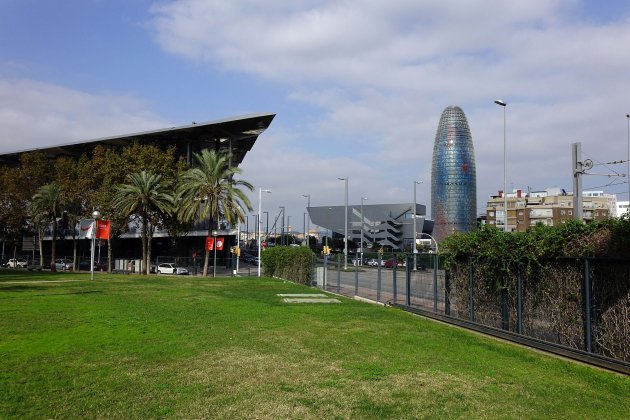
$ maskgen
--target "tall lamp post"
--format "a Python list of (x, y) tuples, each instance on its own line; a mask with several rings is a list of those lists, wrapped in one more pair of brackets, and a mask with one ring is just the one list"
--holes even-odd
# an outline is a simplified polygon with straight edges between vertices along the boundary
[(307, 208), (306, 225), (305, 232), (306, 246), (310, 248), (310, 238), (309, 234), (310, 228), (310, 216), (308, 213), (310, 206), (310, 198), (311, 198), (310, 194), (304, 194), (301, 196), (307, 198)]
[(503, 108), (503, 117), (504, 122), (503, 138), (504, 151), (503, 155), (504, 165), (503, 196), (504, 206), (504, 232), (508, 232), (507, 199), (507, 177), (506, 154), (506, 109), (507, 103), (502, 100), (496, 100), (493, 102)]
[(95, 242), (97, 234), (98, 225), (98, 221), (101, 217), (101, 213), (97, 210), (94, 210), (92, 214), (93, 219), (92, 234), (91, 260), (91, 280), (94, 280), (94, 268), (95, 248)]
[(413, 254), (414, 258), (413, 265), (413, 271), (417, 270), (417, 243), (416, 245), (417, 229), (416, 220), (417, 214), (416, 205), (417, 201), (416, 194), (416, 185), (423, 183), (422, 179), (421, 181), (414, 180), (413, 185), (413, 245), (412, 243), (413, 249)]
[(628, 164), (627, 162), (628, 168), (627, 172), (628, 192), (629, 193), (628, 200), (628, 206), (626, 211), (628, 216), (630, 216), (630, 114), (627, 114), (626, 116), (628, 124)]
[(347, 270), (348, 250), (348, 177), (339, 177), (338, 180), (345, 181), (345, 209), (344, 213), (345, 217), (344, 228), (344, 270)]
[(360, 242), (361, 240), (360, 247), (360, 263), (362, 266), (363, 262), (363, 252), (364, 232), (364, 220), (363, 205), (364, 201), (369, 199), (366, 197), (361, 197), (361, 216), (360, 231), (361, 235)]
[[(261, 245), (260, 234), (258, 237), (258, 277), (261, 277), (261, 256), (262, 258), (261, 249)], [(259, 215), (261, 214), (262, 202), (262, 194), (263, 190), (266, 193), (271, 193), (271, 191), (267, 189), (265, 189), (259, 188), (259, 198), (258, 213)], [(260, 225), (261, 221), (260, 223), (261, 218), (259, 217), (258, 220), (258, 224)], [(260, 227), (261, 226), (257, 226), (257, 229), (260, 229)]]
[(284, 236), (285, 222), (284, 224), (285, 218), (285, 207), (283, 206), (279, 206), (279, 209), (280, 207), (282, 213), (281, 232), (281, 244), (279, 245), (283, 246), (284, 244)]

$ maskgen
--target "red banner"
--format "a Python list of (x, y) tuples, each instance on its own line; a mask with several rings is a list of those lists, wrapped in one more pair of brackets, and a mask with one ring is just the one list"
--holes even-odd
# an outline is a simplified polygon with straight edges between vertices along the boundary
[[(215, 237), (207, 237), (206, 240), (206, 250), (210, 251), (214, 250)], [(224, 241), (224, 237), (217, 237), (216, 239), (216, 243), (217, 247), (216, 249), (220, 251), (223, 250)]]
[(97, 227), (96, 238), (99, 239), (104, 240), (108, 240), (110, 235), (110, 221), (108, 220), (98, 220), (97, 223)]

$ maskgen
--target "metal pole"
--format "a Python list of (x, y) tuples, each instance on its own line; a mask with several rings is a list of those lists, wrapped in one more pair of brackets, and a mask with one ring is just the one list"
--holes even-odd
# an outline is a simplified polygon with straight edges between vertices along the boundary
[(363, 263), (363, 252), (364, 232), (364, 219), (363, 206), (364, 200), (365, 200), (369, 199), (366, 197), (361, 197), (361, 218), (360, 231), (361, 235), (360, 242), (361, 240), (360, 249), (360, 259), (362, 265)]
[(416, 222), (417, 214), (416, 205), (417, 201), (416, 194), (416, 185), (424, 182), (422, 181), (418, 181), (414, 180), (413, 185), (413, 239), (412, 243), (413, 249), (413, 271), (417, 270), (417, 246), (416, 242), (417, 234), (417, 227)]
[(626, 115), (628, 126), (628, 153), (627, 172), (626, 179), (627, 177), (628, 187), (628, 207), (626, 208), (626, 212), (629, 217), (630, 215), (630, 114)]
[(268, 239), (268, 219), (269, 213), (270, 212), (266, 211), (262, 213), (266, 215), (266, 220), (265, 237), (266, 242)]
[[(260, 235), (258, 238), (258, 277), (261, 277), (261, 246)], [(259, 199), (258, 212), (259, 216), (261, 213), (262, 203), (261, 205), (262, 197), (262, 192), (271, 193), (271, 191), (267, 189), (265, 189), (259, 188)], [(259, 224), (260, 222), (260, 216), (259, 218)]]
[(306, 244), (310, 249), (310, 237), (309, 233), (310, 229), (310, 216), (309, 212), (310, 204), (310, 198), (311, 198), (310, 194), (306, 194), (302, 196), (306, 198), (307, 198), (307, 206), (306, 227)]
[(508, 230), (507, 221), (508, 223), (507, 210), (507, 177), (506, 154), (506, 109), (507, 103), (501, 100), (495, 100), (494, 103), (498, 105), (503, 107), (503, 117), (504, 122), (503, 139), (503, 145), (504, 175), (503, 185), (504, 217), (504, 231), (507, 232)]
[(348, 177), (343, 178), (339, 178), (337, 179), (345, 181), (345, 204), (344, 208), (345, 212), (344, 217), (345, 215), (344, 230), (344, 270), (347, 270), (348, 246)]
[(589, 262), (588, 258), (584, 258), (584, 271), (583, 275), (584, 293), (583, 297), (584, 305), (584, 329), (585, 351), (590, 353), (592, 350), (592, 342), (591, 319), (591, 286), (590, 271)]
[(284, 224), (285, 218), (285, 208), (284, 206), (280, 206), (280, 208), (282, 212), (281, 232), (281, 244), (279, 245), (283, 246), (284, 244), (284, 234), (285, 222)]

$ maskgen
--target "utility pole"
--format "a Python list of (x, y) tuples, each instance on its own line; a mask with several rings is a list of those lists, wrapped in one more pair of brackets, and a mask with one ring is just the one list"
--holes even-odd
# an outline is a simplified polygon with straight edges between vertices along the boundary
[(572, 143), (572, 160), (573, 182), (573, 208), (574, 218), (578, 220), (583, 220), (583, 211), (582, 188), (583, 162), (581, 156), (581, 142)]

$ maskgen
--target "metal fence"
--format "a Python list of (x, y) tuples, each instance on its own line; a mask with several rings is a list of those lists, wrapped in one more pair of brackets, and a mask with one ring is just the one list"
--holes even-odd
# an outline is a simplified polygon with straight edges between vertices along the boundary
[[(383, 254), (373, 266), (350, 258), (345, 271), (342, 255), (314, 259), (314, 277), (319, 288), (349, 296), (357, 296), (383, 303), (399, 305), (428, 314), (434, 314), (447, 321), (462, 321), (469, 325), (483, 326), (490, 330), (502, 331), (514, 337), (523, 337), (588, 354), (613, 359), (622, 363), (630, 362), (630, 260), (594, 258), (564, 258), (543, 261), (536, 270), (518, 269), (513, 273), (500, 279), (486, 277), (483, 270), (470, 262), (457, 265), (448, 271), (442, 270), (439, 256), (434, 254)], [(393, 259), (398, 263), (384, 265)]]

